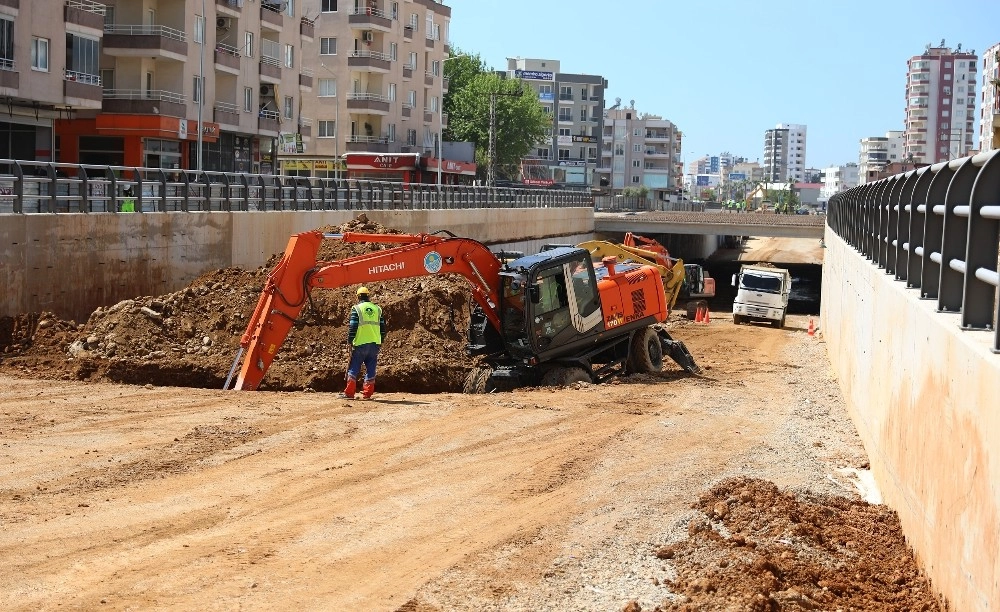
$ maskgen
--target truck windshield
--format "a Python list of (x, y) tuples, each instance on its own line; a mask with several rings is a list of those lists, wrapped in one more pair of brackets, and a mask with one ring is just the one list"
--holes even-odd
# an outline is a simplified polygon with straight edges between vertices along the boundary
[(762, 276), (749, 273), (744, 273), (741, 278), (741, 283), (742, 287), (750, 290), (763, 292), (780, 293), (781, 289), (781, 279), (773, 276)]

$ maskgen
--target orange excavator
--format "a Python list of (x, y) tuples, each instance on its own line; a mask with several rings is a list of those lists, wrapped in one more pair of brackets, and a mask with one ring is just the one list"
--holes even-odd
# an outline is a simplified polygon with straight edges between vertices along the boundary
[(715, 297), (716, 287), (715, 279), (699, 264), (687, 263), (670, 257), (666, 248), (656, 240), (628, 232), (625, 236), (623, 243), (627, 247), (639, 248), (657, 253), (658, 257), (657, 262), (661, 260), (680, 264), (683, 268), (682, 281), (676, 299), (693, 300), (686, 305), (688, 317), (694, 319), (696, 310), (699, 306), (707, 308), (708, 304), (705, 299)]
[[(574, 382), (601, 382), (617, 374), (661, 371), (664, 356), (669, 356), (686, 371), (697, 374), (702, 372), (682, 342), (674, 340), (662, 325), (668, 314), (660, 275), (652, 265), (618, 264), (613, 257), (593, 265), (588, 250), (567, 246), (503, 262), (481, 243), (445, 232), (412, 235), (347, 233), (329, 234), (313, 231), (292, 235), (282, 259), (271, 272), (246, 329), (224, 388), (229, 388), (237, 366), (242, 362), (233, 389), (256, 390), (313, 290), (438, 274), (459, 274), (470, 283), (475, 304), (471, 314), (466, 353), (481, 360), (465, 379), (464, 392), (477, 393), (540, 385), (565, 385)], [(398, 245), (337, 261), (316, 260), (323, 239)]]

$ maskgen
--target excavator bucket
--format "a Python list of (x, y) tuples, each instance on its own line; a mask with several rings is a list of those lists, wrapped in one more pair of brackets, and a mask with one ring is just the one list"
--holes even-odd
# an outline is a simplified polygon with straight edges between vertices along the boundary
[(673, 339), (667, 330), (661, 326), (657, 326), (656, 331), (660, 339), (661, 346), (664, 355), (668, 356), (687, 372), (693, 374), (699, 375), (703, 373), (703, 369), (696, 364), (693, 357), (683, 342)]

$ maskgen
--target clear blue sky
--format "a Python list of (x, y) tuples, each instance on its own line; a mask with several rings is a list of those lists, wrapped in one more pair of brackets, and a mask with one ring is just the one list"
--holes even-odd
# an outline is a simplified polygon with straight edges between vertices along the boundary
[(905, 102), (905, 78), (908, 58), (945, 39), (948, 46), (977, 51), (980, 61), (986, 48), (1000, 41), (1000, 0), (873, 0), (717, 0), (713, 2), (666, 0), (444, 0), (452, 9), (450, 41), (460, 49), (479, 53), (490, 67), (506, 69), (506, 57), (558, 59), (564, 73), (600, 74), (609, 80), (608, 107), (620, 96), (625, 106), (634, 98), (636, 109), (668, 118), (684, 133), (683, 153), (685, 161), (725, 151), (754, 160), (762, 158), (764, 132), (782, 122), (807, 125), (807, 166), (818, 168), (858, 161), (859, 139), (902, 128)]

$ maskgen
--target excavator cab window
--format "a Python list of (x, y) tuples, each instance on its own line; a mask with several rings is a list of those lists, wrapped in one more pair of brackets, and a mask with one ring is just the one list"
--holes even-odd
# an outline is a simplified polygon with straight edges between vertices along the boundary
[(532, 335), (539, 350), (545, 350), (553, 345), (560, 345), (593, 327), (593, 314), (600, 309), (593, 267), (586, 252), (579, 252), (578, 257), (570, 260), (563, 259), (551, 266), (537, 271), (532, 287), (537, 290), (539, 297), (531, 321)]
[(519, 347), (526, 350), (530, 349), (526, 327), (526, 294), (532, 302), (538, 301), (533, 292), (534, 286), (525, 286), (525, 279), (519, 275), (506, 275), (502, 276), (502, 295), (501, 322), (504, 338), (507, 344), (513, 347)]

